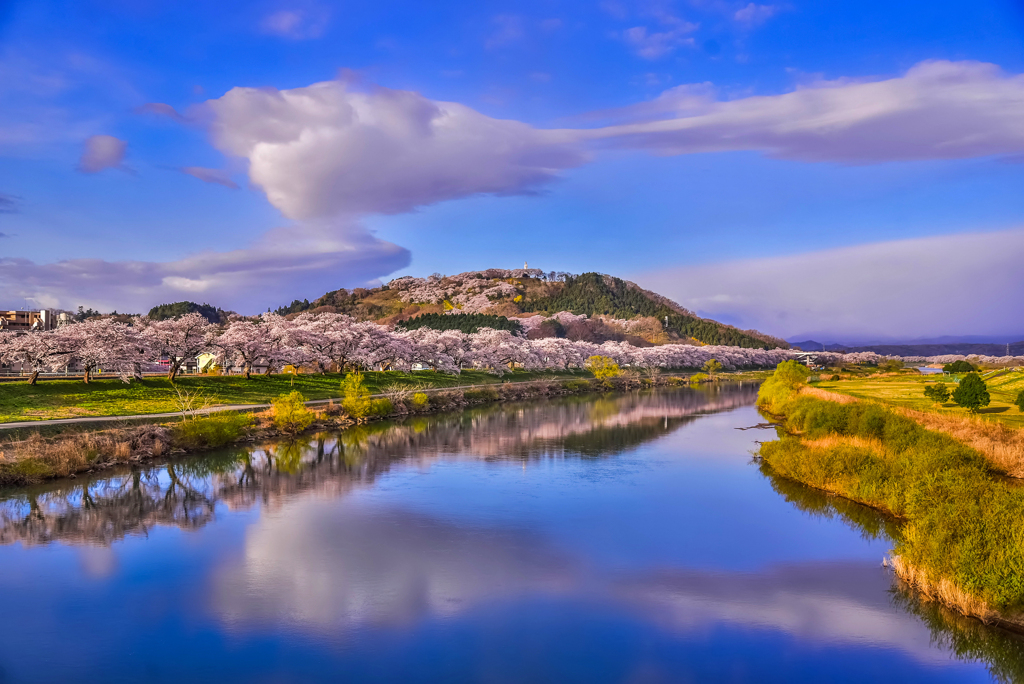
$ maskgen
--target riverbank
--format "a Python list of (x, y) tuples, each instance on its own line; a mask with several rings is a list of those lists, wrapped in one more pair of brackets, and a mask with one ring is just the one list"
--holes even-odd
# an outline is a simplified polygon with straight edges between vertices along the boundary
[[(276, 424), (273, 409), (251, 412), (222, 411), (214, 414), (131, 426), (125, 425), (104, 429), (68, 429), (60, 434), (46, 437), (37, 430), (19, 439), (9, 439), (0, 446), (0, 486), (22, 485), (94, 471), (128, 463), (137, 463), (167, 455), (195, 452), (239, 442), (255, 441), (291, 435)], [(659, 386), (683, 386), (688, 384), (688, 377), (654, 374), (649, 376), (632, 375), (603, 380), (581, 377), (495, 382), (453, 389), (426, 389), (427, 402), (413, 401), (414, 389), (391, 388), (387, 393), (378, 393), (374, 410), (361, 422), (454, 410), (487, 403), (600, 392), (620, 392)], [(310, 407), (311, 421), (303, 432), (346, 429), (357, 423), (341, 407), (340, 401), (330, 400)], [(737, 379), (759, 380), (766, 372), (749, 372), (729, 377)]]
[(807, 370), (797, 364), (786, 362), (762, 385), (758, 399), (759, 407), (780, 419), (779, 440), (762, 444), (759, 457), (779, 475), (883, 511), (897, 519), (900, 531), (889, 564), (897, 575), (929, 598), (967, 615), (1017, 630), (1024, 630), (1024, 486), (1003, 476), (987, 455), (946, 433), (924, 427), (902, 411), (867, 400), (857, 400), (816, 390), (806, 391)]

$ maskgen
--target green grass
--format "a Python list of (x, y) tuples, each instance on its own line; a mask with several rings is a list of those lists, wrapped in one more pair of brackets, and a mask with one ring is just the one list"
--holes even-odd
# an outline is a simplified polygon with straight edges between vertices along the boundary
[[(0, 423), (8, 422), (89, 416), (134, 415), (179, 411), (176, 401), (177, 393), (165, 378), (148, 377), (144, 380), (125, 384), (116, 379), (97, 379), (88, 384), (73, 380), (44, 380), (33, 386), (20, 382), (0, 382)], [(255, 376), (248, 380), (241, 376), (180, 376), (176, 385), (190, 391), (201, 389), (213, 405), (264, 404), (293, 391), (299, 391), (308, 400), (341, 397), (340, 383), (343, 376), (339, 374), (303, 374), (295, 376), (287, 375)], [(364, 374), (366, 386), (374, 394), (389, 388), (439, 388), (466, 385), (578, 377), (589, 377), (589, 373), (562, 373), (518, 371), (499, 377), (480, 370), (466, 370), (458, 377), (430, 371), (402, 372), (368, 372)]]
[(923, 569), (933, 581), (949, 578), (957, 587), (997, 608), (1020, 608), (1024, 602), (1024, 488), (993, 475), (983, 455), (949, 436), (926, 429), (881, 404), (869, 401), (841, 404), (799, 394), (799, 383), (765, 382), (758, 403), (776, 415), (786, 416), (779, 441), (764, 443), (759, 451), (766, 464), (780, 475), (878, 508), (901, 518), (902, 528), (894, 551), (913, 567)]
[[(925, 386), (939, 381), (944, 382), (951, 388), (955, 387), (950, 379), (939, 375), (901, 374), (895, 376), (818, 382), (813, 386), (863, 399), (873, 400), (889, 405), (953, 415), (966, 415), (968, 411), (951, 402), (938, 406), (924, 396), (923, 391)], [(1024, 414), (1012, 403), (1018, 392), (1024, 389), (1024, 371), (996, 371), (983, 375), (991, 397), (991, 405), (979, 411), (977, 415), (987, 420), (1003, 423), (1011, 427), (1024, 428)]]

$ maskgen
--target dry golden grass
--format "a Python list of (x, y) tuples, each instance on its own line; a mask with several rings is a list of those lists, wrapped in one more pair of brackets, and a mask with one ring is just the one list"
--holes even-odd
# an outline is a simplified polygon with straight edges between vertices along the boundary
[(980, 599), (962, 590), (949, 580), (944, 578), (934, 582), (926, 573), (904, 561), (900, 556), (894, 555), (886, 559), (885, 564), (893, 570), (896, 576), (915, 589), (927, 600), (935, 601), (969, 616), (978, 618), (987, 623), (999, 619), (999, 614)]
[[(1001, 423), (990, 421), (976, 415), (964, 414), (956, 415), (918, 410), (902, 407), (890, 407), (896, 412), (913, 420), (926, 429), (942, 432), (979, 451), (999, 471), (1014, 478), (1024, 478), (1024, 430), (1016, 429)], [(845, 404), (858, 402), (859, 398), (808, 386), (801, 389), (802, 394), (829, 401)]]
[(1024, 478), (1024, 431), (986, 420), (977, 416), (940, 414), (904, 408), (894, 408), (897, 412), (913, 420), (927, 429), (942, 432), (979, 451), (1000, 471), (1012, 477)]
[(840, 435), (833, 433), (817, 439), (803, 439), (802, 442), (809, 447), (825, 449), (833, 448), (839, 446), (849, 446), (868, 449), (879, 453), (883, 453), (884, 447), (881, 441), (877, 439), (854, 436)]
[(805, 386), (800, 389), (800, 393), (806, 395), (820, 399), (843, 404), (856, 403), (858, 399), (848, 395), (841, 394), (818, 388), (809, 386)]

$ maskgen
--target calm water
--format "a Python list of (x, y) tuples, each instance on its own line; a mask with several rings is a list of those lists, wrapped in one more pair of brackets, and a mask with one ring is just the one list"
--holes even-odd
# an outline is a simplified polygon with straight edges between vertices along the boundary
[(864, 509), (773, 478), (750, 459), (756, 441), (774, 438), (772, 430), (737, 430), (763, 421), (752, 406), (754, 387), (729, 386), (717, 391), (687, 390), (509, 405), (316, 436), (298, 443), (260, 445), (154, 467), (0, 493), (0, 682), (664, 682), (877, 681), (916, 682), (1013, 681), (1024, 669), (1020, 640), (913, 602), (880, 565), (896, 531), (886, 520)]

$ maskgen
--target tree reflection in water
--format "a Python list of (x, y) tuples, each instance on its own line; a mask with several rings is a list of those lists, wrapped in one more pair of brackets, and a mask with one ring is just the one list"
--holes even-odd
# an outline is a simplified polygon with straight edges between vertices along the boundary
[(396, 461), (429, 462), (441, 455), (450, 458), (535, 460), (545, 458), (608, 457), (669, 433), (702, 414), (724, 411), (751, 404), (756, 393), (755, 385), (728, 385), (714, 389), (665, 391), (492, 405), (462, 412), (357, 426), (334, 434), (322, 433), (296, 440), (266, 443), (255, 447), (235, 448), (155, 466), (11, 490), (0, 496), (0, 544), (20, 542), (28, 545), (54, 543), (107, 545), (130, 534), (144, 534), (156, 524), (195, 530), (213, 520), (218, 504), (235, 510), (258, 504), (273, 507), (292, 495), (307, 491), (336, 496), (372, 482)]

